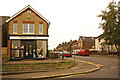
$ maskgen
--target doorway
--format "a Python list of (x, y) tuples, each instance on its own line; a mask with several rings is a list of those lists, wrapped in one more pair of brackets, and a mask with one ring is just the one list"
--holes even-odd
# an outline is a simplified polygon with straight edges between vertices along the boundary
[(31, 59), (33, 56), (33, 46), (30, 44), (25, 44), (24, 47), (25, 47), (24, 54), (24, 58), (29, 59)]
[(33, 57), (34, 52), (35, 48), (35, 40), (22, 40), (21, 42), (21, 46), (24, 46), (24, 59), (32, 59)]

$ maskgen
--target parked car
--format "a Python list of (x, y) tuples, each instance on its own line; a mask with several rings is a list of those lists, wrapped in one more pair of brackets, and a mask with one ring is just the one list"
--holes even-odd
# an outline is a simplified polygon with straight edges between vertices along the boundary
[(78, 51), (78, 55), (85, 55), (89, 56), (90, 54), (90, 53), (89, 49), (82, 49), (82, 51), (81, 49), (79, 53)]
[(77, 50), (73, 50), (72, 55), (75, 55), (73, 54), (78, 55), (78, 52), (81, 50), (79, 49), (75, 49)]
[(118, 53), (119, 52), (114, 52), (114, 55), (117, 55)]
[(117, 55), (117, 52), (110, 52), (108, 53), (105, 54), (113, 55)]
[(72, 57), (72, 54), (69, 52), (64, 52), (63, 55), (65, 57)]

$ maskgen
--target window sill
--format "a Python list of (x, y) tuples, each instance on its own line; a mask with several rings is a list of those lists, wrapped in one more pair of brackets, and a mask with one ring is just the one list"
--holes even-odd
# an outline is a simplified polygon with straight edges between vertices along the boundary
[(40, 33), (38, 34), (42, 34), (44, 33)]
[(35, 34), (33, 33), (22, 33), (25, 34)]
[(16, 34), (18, 33), (14, 33), (12, 34)]

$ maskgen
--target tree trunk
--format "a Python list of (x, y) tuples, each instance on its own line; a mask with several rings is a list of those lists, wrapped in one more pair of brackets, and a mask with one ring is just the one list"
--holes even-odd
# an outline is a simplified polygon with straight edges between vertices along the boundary
[(120, 44), (118, 47), (118, 51), (116, 52), (118, 52), (118, 56), (120, 56)]
[(120, 55), (120, 45), (115, 45), (115, 46), (117, 50), (118, 56)]

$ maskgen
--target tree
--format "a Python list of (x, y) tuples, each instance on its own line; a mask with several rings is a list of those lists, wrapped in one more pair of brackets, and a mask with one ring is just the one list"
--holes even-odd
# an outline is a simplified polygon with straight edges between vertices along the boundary
[(101, 10), (102, 14), (97, 16), (101, 18), (101, 20), (100, 27), (98, 28), (102, 28), (103, 32), (103, 33), (100, 38), (101, 39), (105, 39), (105, 42), (102, 44), (111, 45), (115, 45), (116, 48), (119, 54), (120, 50), (120, 34), (119, 36), (120, 32), (120, 18), (119, 20), (120, 17), (118, 15), (118, 7), (115, 1), (113, 1), (115, 0), (111, 1), (105, 10), (106, 11), (102, 11)]

